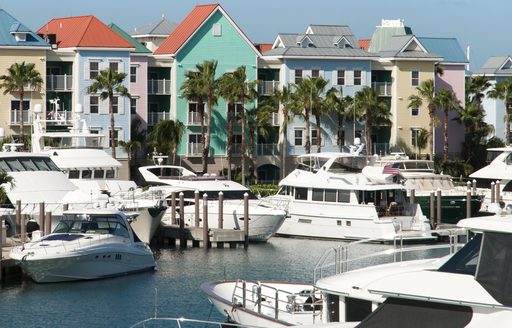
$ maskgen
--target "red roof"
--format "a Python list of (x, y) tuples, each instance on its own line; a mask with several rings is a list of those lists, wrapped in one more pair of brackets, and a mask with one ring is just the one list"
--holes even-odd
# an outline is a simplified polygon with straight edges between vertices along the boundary
[(174, 30), (154, 53), (156, 55), (175, 54), (182, 46), (196, 31), (204, 22), (220, 5), (218, 4), (208, 4), (204, 5), (197, 5), (188, 15)]
[(371, 40), (372, 39), (362, 39), (358, 40), (358, 43), (361, 48), (365, 50), (368, 50)]
[(40, 28), (37, 32), (39, 34), (55, 34), (57, 43), (59, 48), (74, 47), (92, 47), (115, 48), (134, 48), (134, 46), (111, 29), (94, 16), (89, 15), (87, 16), (80, 16), (60, 18), (53, 19)]
[(256, 47), (262, 54), (272, 49), (273, 44), (257, 44), (255, 45)]

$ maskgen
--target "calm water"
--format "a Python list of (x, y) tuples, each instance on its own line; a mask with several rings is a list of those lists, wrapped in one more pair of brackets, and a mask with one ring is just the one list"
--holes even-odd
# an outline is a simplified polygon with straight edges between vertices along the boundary
[[(177, 249), (166, 249), (156, 250), (158, 271), (95, 281), (48, 284), (37, 284), (27, 280), (4, 284), (0, 290), (0, 327), (127, 327), (151, 316), (154, 311), (154, 288), (158, 291), (157, 311), (159, 317), (184, 317), (205, 320), (223, 321), (225, 318), (214, 309), (200, 290), (200, 285), (208, 281), (224, 279), (250, 279), (312, 282), (314, 266), (325, 250), (338, 244), (340, 242), (279, 238), (271, 238), (269, 242), (264, 244), (251, 244), (246, 252), (243, 248), (231, 249), (211, 249), (207, 251), (198, 248), (181, 251)], [(366, 253), (382, 250), (386, 245), (360, 245), (360, 251)]]

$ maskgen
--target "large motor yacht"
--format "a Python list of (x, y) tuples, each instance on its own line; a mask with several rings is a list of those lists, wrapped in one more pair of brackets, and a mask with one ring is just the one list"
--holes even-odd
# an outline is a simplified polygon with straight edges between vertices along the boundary
[(139, 167), (139, 171), (147, 185), (153, 186), (150, 190), (161, 190), (167, 197), (169, 206), (162, 224), (171, 224), (171, 196), (174, 191), (177, 199), (179, 193), (183, 192), (186, 203), (184, 210), (184, 223), (188, 226), (195, 226), (195, 192), (199, 193), (200, 203), (200, 226), (202, 226), (203, 209), (202, 198), (205, 193), (208, 197), (208, 227), (213, 228), (218, 228), (219, 208), (219, 192), (223, 193), (223, 229), (244, 230), (244, 193), (249, 196), (249, 206), (248, 210), (249, 218), (249, 240), (256, 242), (266, 241), (277, 231), (283, 222), (286, 214), (283, 204), (277, 204), (263, 199), (259, 199), (247, 188), (238, 183), (219, 176), (211, 175), (198, 176), (193, 172), (182, 167), (169, 165), (158, 164), (156, 165)]
[(23, 270), (29, 276), (35, 281), (41, 283), (104, 278), (149, 270), (153, 270), (156, 265), (152, 251), (147, 244), (139, 240), (132, 230), (126, 215), (119, 211), (105, 210), (89, 210), (85, 211), (68, 211), (64, 213), (63, 218), (51, 234), (13, 248), (10, 255)]
[(289, 201), (288, 214), (286, 220), (278, 231), (277, 235), (333, 239), (378, 239), (382, 241), (392, 241), (398, 237), (409, 239), (432, 239), (430, 224), (417, 204), (410, 204), (407, 198), (407, 187), (400, 183), (401, 175), (386, 173), (382, 167), (366, 166), (366, 157), (356, 152), (351, 153), (321, 153), (298, 156), (296, 169), (278, 183), (280, 187), (277, 195), (267, 197), (273, 201)]

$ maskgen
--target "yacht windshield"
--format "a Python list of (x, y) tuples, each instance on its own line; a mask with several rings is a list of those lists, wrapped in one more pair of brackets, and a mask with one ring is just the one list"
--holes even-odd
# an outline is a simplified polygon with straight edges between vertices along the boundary
[(1, 169), (7, 172), (14, 172), (37, 171), (61, 171), (53, 162), (50, 158), (46, 157), (14, 157), (12, 158), (4, 158), (0, 159), (0, 169)]
[(99, 215), (87, 215), (65, 214), (63, 219), (62, 219), (52, 233), (83, 233), (106, 234), (110, 234), (120, 236), (125, 238), (129, 238), (129, 231), (123, 219), (119, 216), (114, 214)]
[(478, 234), (461, 249), (456, 253), (444, 264), (437, 271), (443, 272), (463, 274), (475, 275), (477, 267), (481, 246), (482, 238), (482, 234)]
[(329, 172), (335, 173), (352, 172), (360, 172), (366, 165), (366, 158), (362, 156), (345, 156), (336, 158), (332, 164), (329, 168)]
[(328, 158), (319, 157), (313, 156), (314, 157), (309, 156), (305, 156), (297, 158), (297, 169), (310, 172), (316, 172), (330, 159)]

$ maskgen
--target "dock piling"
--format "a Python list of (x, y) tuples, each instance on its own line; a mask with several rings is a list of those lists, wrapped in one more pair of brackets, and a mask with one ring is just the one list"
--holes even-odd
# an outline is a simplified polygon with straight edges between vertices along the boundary
[(496, 191), (495, 192), (496, 202), (500, 202), (501, 200), (500, 191), (501, 193), (500, 186), (500, 182), (501, 181), (497, 180), (495, 186)]
[(209, 239), (208, 222), (208, 196), (205, 192), (203, 195), (203, 247), (204, 249), (208, 249), (210, 245)]
[(195, 227), (199, 227), (199, 190), (195, 190), (194, 194), (195, 204)]
[(248, 197), (249, 197), (248, 193), (244, 193), (244, 248), (247, 249), (248, 249), (249, 237), (249, 213), (248, 208), (249, 210), (248, 201)]
[(44, 235), (47, 235), (51, 233), (51, 212), (49, 211), (47, 212), (46, 213), (44, 228)]
[(15, 221), (16, 228), (16, 232), (21, 231), (21, 200), (17, 200), (16, 203), (16, 219), (15, 217), (16, 223)]
[(435, 195), (434, 197), (435, 192), (431, 190), (430, 195), (430, 223), (433, 228), (435, 224)]
[(224, 196), (222, 191), (221, 190), (218, 194), (218, 227), (219, 229), (223, 229), (223, 206)]
[(474, 179), (472, 180), (473, 194), (472, 192), (473, 196), (476, 196), (477, 192), (476, 179)]
[(436, 227), (440, 225), (441, 223), (441, 189), (438, 189), (437, 192), (437, 211), (436, 215), (437, 223)]
[(176, 192), (172, 192), (171, 195), (171, 224), (176, 224)]
[(184, 196), (183, 192), (180, 192), (179, 197), (180, 214), (179, 227), (180, 248), (181, 249), (185, 249), (187, 246), (187, 242), (185, 237), (184, 224)]
[(466, 194), (466, 218), (472, 217), (471, 216), (471, 191), (468, 190)]
[(26, 241), (26, 214), (22, 214), (21, 217), (20, 227), (21, 225), (20, 233), (21, 231), (20, 236), (21, 242), (24, 244)]
[(45, 204), (44, 202), (40, 202), (39, 205), (39, 223), (38, 221), (39, 226), (39, 230), (44, 233), (44, 229), (45, 209)]
[(491, 203), (494, 203), (495, 201), (495, 182), (491, 182)]
[(411, 204), (415, 204), (415, 189), (411, 189), (410, 194), (410, 202)]

